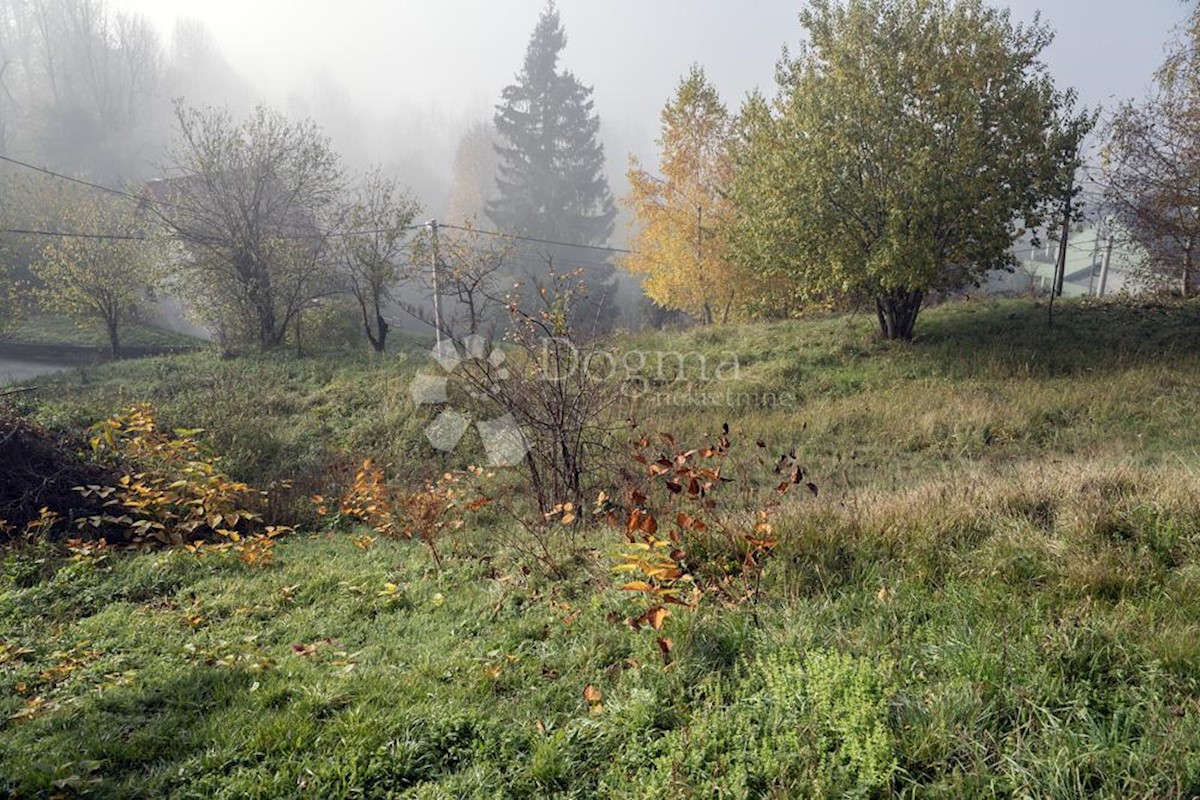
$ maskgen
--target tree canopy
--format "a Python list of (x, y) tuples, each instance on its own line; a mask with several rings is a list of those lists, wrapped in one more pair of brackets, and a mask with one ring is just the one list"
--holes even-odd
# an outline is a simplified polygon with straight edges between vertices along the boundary
[(592, 89), (584, 85), (569, 71), (559, 68), (559, 56), (567, 41), (557, 9), (551, 3), (542, 14), (536, 26), (515, 83), (504, 88), (494, 119), (500, 163), (497, 175), (498, 196), (487, 204), (487, 214), (492, 223), (507, 232), (577, 244), (602, 244), (612, 233), (615, 208), (604, 171), (604, 150), (597, 138), (600, 121), (593, 108)]
[(1073, 157), (1086, 124), (1072, 125), (1073, 95), (1056, 90), (1039, 55), (1053, 38), (1044, 24), (1014, 25), (1007, 11), (990, 8), (980, 0), (813, 0), (799, 15), (808, 39), (793, 59), (786, 51), (777, 68), (777, 94), (772, 104), (753, 96), (743, 110), (732, 198), (737, 217), (730, 240), (740, 264), (771, 279), (787, 279), (800, 299), (830, 302), (874, 302), (884, 337), (910, 339), (920, 306), (928, 292), (972, 285), (987, 271), (1011, 266), (1010, 245), (1023, 228), (1035, 229), (1063, 195), (1061, 165)]
[(178, 107), (179, 135), (172, 156), (172, 176), (161, 186), (162, 202), (154, 204), (175, 236), (186, 246), (189, 255), (184, 264), (188, 293), (219, 335), (239, 334), (267, 348), (281, 344), (290, 326), (309, 302), (333, 290), (327, 235), (333, 230), (344, 177), (338, 156), (318, 127), (309, 121), (294, 121), (262, 107), (244, 121), (235, 122), (226, 111)]
[(1109, 125), (1106, 153), (1107, 200), (1122, 228), (1146, 255), (1145, 276), (1151, 284), (1166, 284), (1187, 297), (1200, 292), (1200, 270), (1196, 265), (1195, 250), (1200, 247), (1200, 9), (1195, 9), (1189, 21), (1178, 33), (1161, 68), (1156, 72), (1153, 93), (1142, 102), (1122, 104)]
[(345, 229), (334, 244), (333, 249), (343, 285), (358, 306), (364, 334), (376, 352), (384, 352), (390, 326), (384, 316), (384, 307), (394, 300), (393, 291), (403, 275), (403, 262), (409, 243), (409, 229), (421, 206), (394, 180), (377, 168), (366, 174), (352, 191), (345, 215)]
[(162, 264), (157, 251), (146, 240), (146, 222), (135, 206), (126, 199), (84, 190), (70, 193), (70, 203), (61, 210), (60, 220), (74, 231), (106, 231), (113, 238), (65, 237), (56, 238), (46, 245), (31, 270), (40, 284), (36, 296), (42, 308), (80, 321), (101, 323), (109, 340), (110, 353), (115, 359), (121, 356), (120, 333), (122, 326), (136, 318), (146, 294), (158, 281)]
[[(491, 223), (505, 233), (579, 246), (602, 245), (612, 233), (616, 209), (604, 171), (604, 149), (598, 138), (600, 121), (591, 98), (592, 90), (558, 63), (567, 41), (557, 8), (551, 2), (539, 17), (515, 83), (504, 88), (494, 118), (498, 160), (495, 196), (486, 202), (486, 214)], [(585, 249), (540, 243), (524, 249), (525, 273), (535, 286), (545, 287), (554, 280), (552, 273), (581, 272), (590, 299), (578, 309), (598, 327), (608, 327), (615, 314), (612, 279), (615, 269), (604, 257)]]
[(738, 277), (728, 256), (724, 238), (732, 213), (726, 194), (732, 179), (730, 143), (734, 121), (701, 67), (693, 66), (661, 113), (662, 128), (659, 140), (661, 177), (646, 170), (634, 156), (627, 174), (632, 190), (624, 202), (633, 211), (635, 231), (631, 244), (632, 253), (622, 260), (622, 266), (631, 272), (648, 275), (643, 287), (652, 301), (665, 308), (682, 310), (706, 324), (728, 320), (739, 290)]

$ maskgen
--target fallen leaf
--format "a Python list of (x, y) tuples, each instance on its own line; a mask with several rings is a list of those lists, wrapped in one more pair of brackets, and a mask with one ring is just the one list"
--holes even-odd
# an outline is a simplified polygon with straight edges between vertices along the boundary
[(631, 627), (638, 631), (642, 626), (647, 626), (656, 630), (660, 630), (666, 618), (671, 612), (663, 606), (655, 606), (647, 611), (637, 618), (631, 621)]

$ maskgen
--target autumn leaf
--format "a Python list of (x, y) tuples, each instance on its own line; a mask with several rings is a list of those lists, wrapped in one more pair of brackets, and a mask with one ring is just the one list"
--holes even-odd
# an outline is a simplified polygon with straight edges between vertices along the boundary
[(634, 630), (638, 630), (643, 627), (649, 627), (657, 631), (661, 629), (665, 620), (671, 613), (669, 610), (662, 606), (655, 606), (645, 612), (637, 618), (631, 621), (631, 626)]
[(600, 711), (602, 707), (601, 698), (602, 700), (602, 692), (593, 685), (588, 683), (583, 692), (583, 697), (590, 707), (591, 713), (596, 713)]

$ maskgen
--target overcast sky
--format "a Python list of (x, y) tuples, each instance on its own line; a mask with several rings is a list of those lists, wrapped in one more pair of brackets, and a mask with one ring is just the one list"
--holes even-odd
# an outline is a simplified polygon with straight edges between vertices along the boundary
[[(304, 91), (319, 75), (340, 87), (354, 104), (384, 116), (412, 104), (486, 117), (504, 85), (512, 81), (544, 0), (321, 0), (109, 0), (115, 8), (140, 11), (160, 26), (167, 41), (175, 17), (203, 19), (232, 65), (275, 100)], [(561, 0), (558, 4), (569, 39), (563, 63), (595, 89), (595, 101), (610, 136), (647, 156), (657, 131), (659, 110), (690, 63), (701, 62), (733, 110), (747, 91), (757, 86), (770, 90), (781, 45), (799, 41), (798, 0)], [(1188, 12), (1181, 0), (1012, 0), (1009, 4), (1017, 20), (1030, 20), (1038, 9), (1059, 35), (1046, 57), (1062, 86), (1075, 86), (1086, 103), (1113, 105), (1116, 99), (1140, 95), (1161, 59), (1168, 33)]]

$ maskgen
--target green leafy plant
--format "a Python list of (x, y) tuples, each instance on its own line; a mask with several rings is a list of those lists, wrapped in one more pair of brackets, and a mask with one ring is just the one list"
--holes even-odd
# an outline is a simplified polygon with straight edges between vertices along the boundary
[(890, 664), (821, 649), (804, 652), (778, 650), (744, 663), (742, 678), (731, 685), (720, 684), (711, 690), (713, 704), (721, 702), (724, 707), (694, 719), (692, 726), (672, 732), (649, 780), (657, 792), (703, 796), (773, 796), (872, 797), (887, 788), (897, 767), (895, 738), (887, 723), (887, 701), (893, 690)]
[(198, 440), (201, 429), (160, 430), (153, 407), (140, 403), (93, 426), (89, 441), (94, 457), (122, 471), (115, 485), (89, 485), (74, 488), (82, 497), (100, 501), (103, 511), (77, 520), (78, 529), (111, 532), (117, 539), (134, 546), (181, 545), (196, 553), (234, 551), (247, 563), (256, 566), (268, 564), (274, 538), (291, 530), (287, 526), (267, 525), (263, 519), (264, 494), (226, 474), (219, 466), (219, 458), (204, 452)]
[[(778, 543), (771, 520), (785, 495), (798, 486), (815, 495), (818, 491), (797, 461), (794, 449), (772, 465), (766, 459), (767, 444), (757, 441), (757, 455), (750, 467), (738, 471), (729, 467), (730, 429), (725, 423), (720, 436), (710, 444), (694, 448), (681, 447), (670, 433), (660, 433), (656, 441), (645, 435), (633, 442), (633, 458), (642, 473), (629, 491), (625, 507), (614, 504), (605, 493), (599, 496), (593, 512), (612, 525), (623, 525), (626, 544), (618, 554), (615, 570), (635, 578), (621, 586), (622, 590), (643, 595), (652, 603), (645, 615), (629, 622), (636, 629), (648, 624), (657, 630), (661, 625), (663, 603), (694, 607), (706, 596), (734, 605), (753, 600), (761, 593), (763, 572)], [(735, 496), (732, 503), (720, 496), (739, 483), (740, 497)]]

